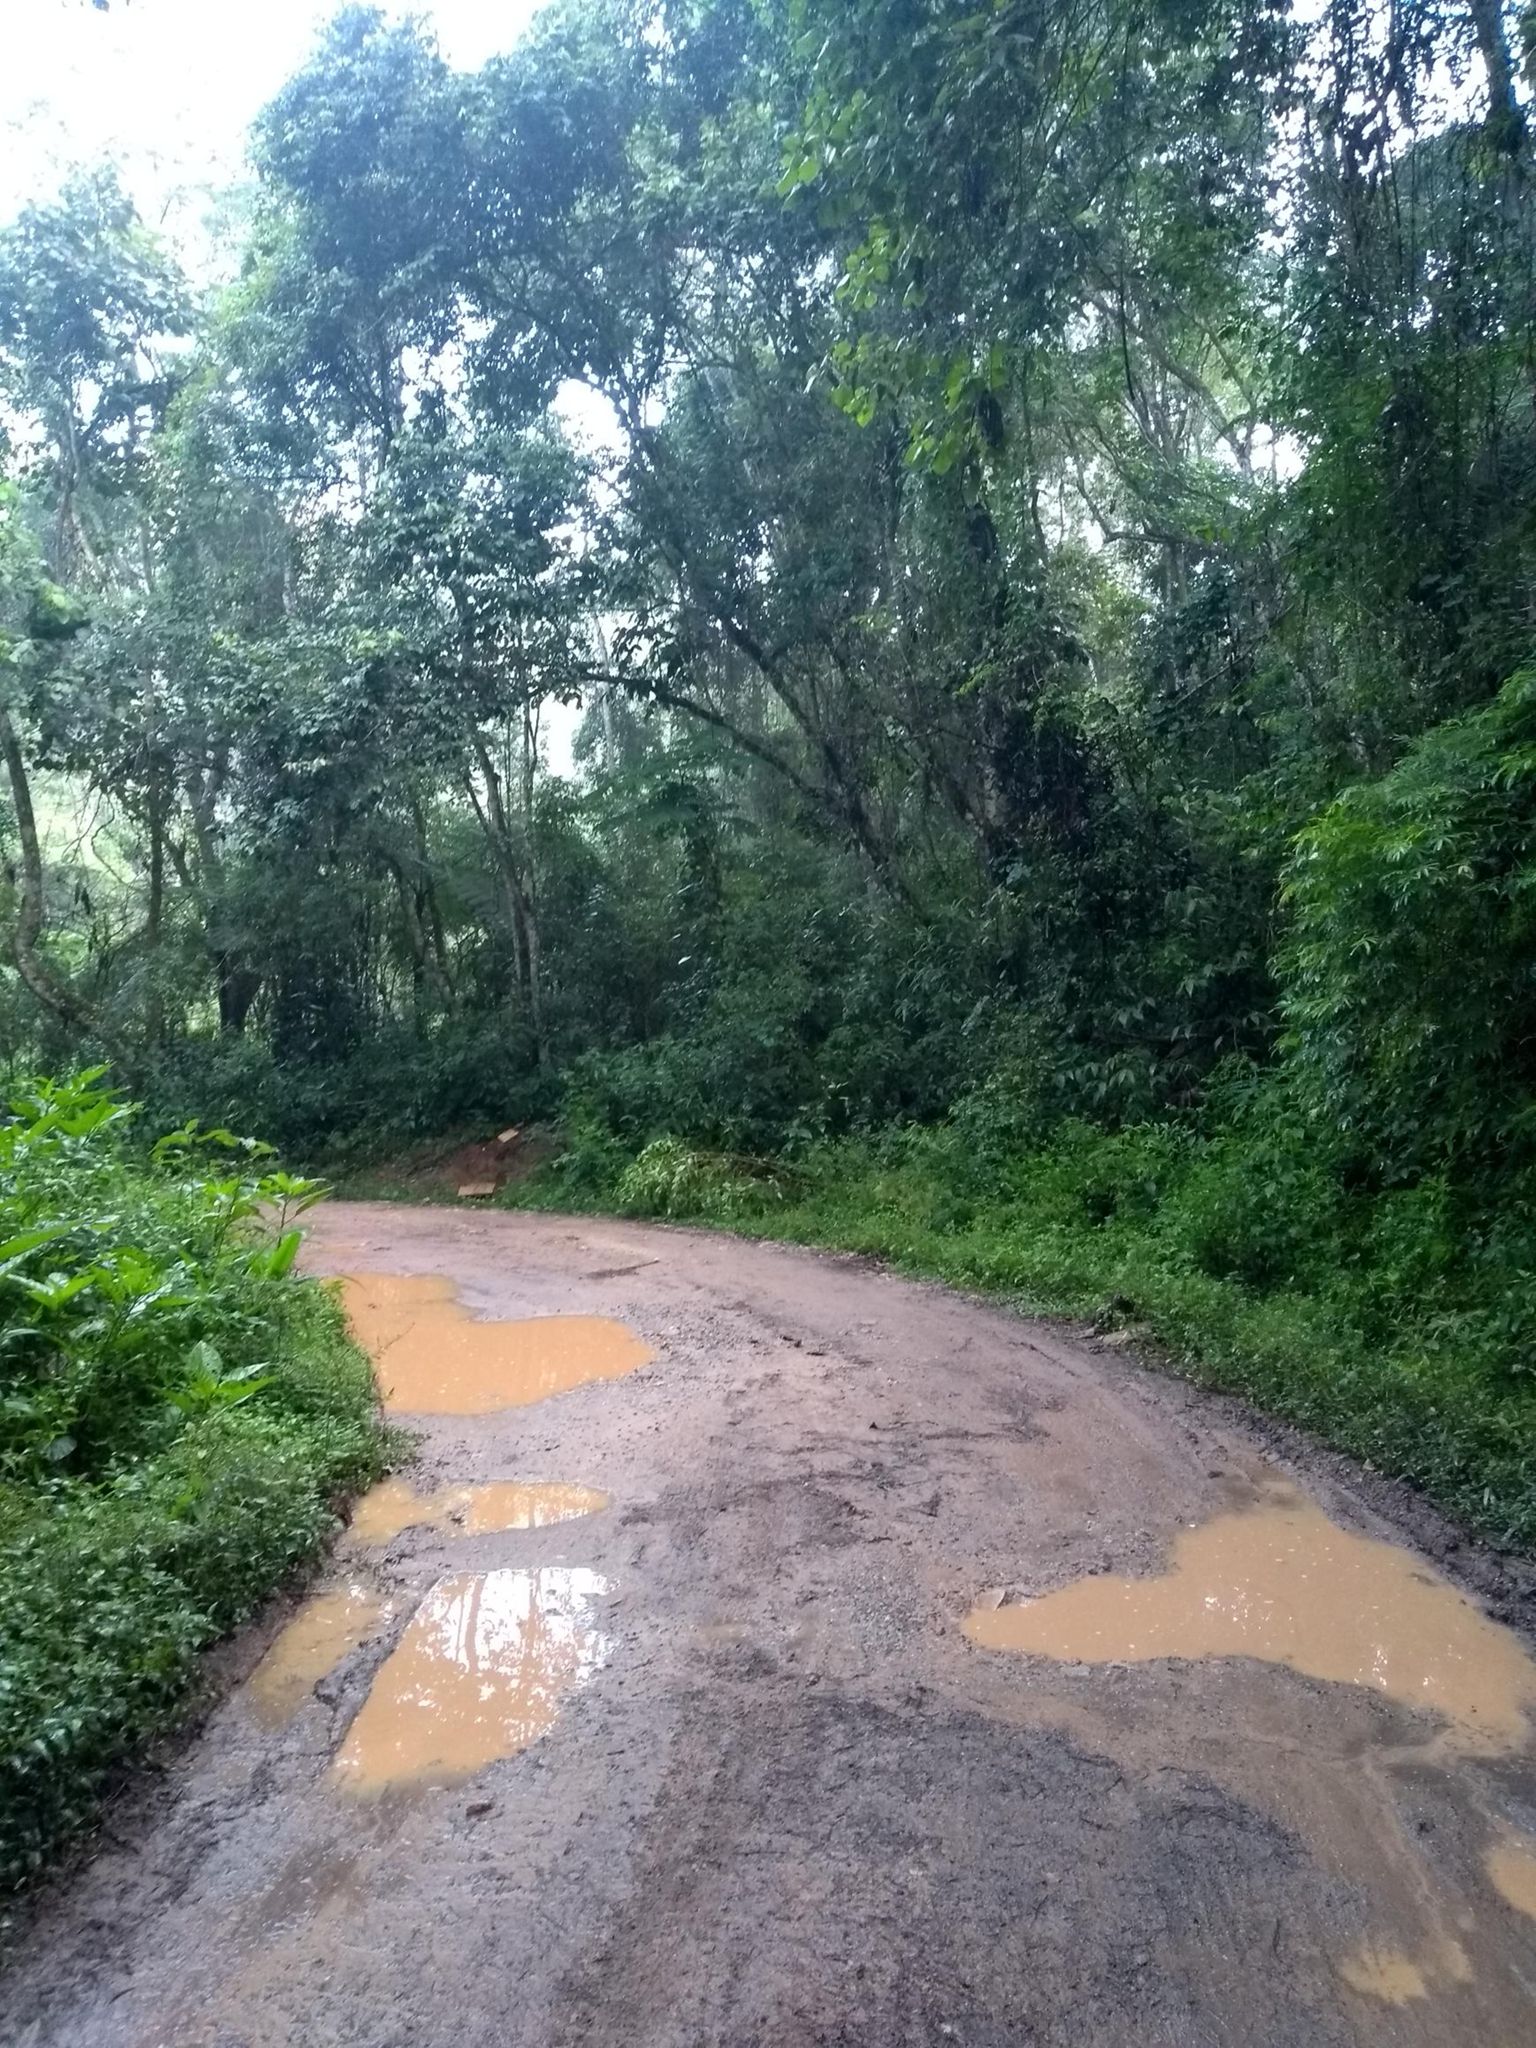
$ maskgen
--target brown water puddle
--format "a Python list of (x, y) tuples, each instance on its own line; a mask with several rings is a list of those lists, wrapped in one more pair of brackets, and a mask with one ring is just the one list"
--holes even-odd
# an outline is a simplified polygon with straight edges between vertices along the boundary
[(1398, 2008), (1429, 1997), (1433, 1991), (1443, 1991), (1472, 1981), (1472, 1967), (1461, 1945), (1453, 1939), (1443, 1939), (1426, 1947), (1422, 1952), (1414, 1956), (1390, 1944), (1365, 1943), (1339, 1965), (1339, 1974), (1351, 1988), (1364, 1995)]
[(370, 1490), (356, 1506), (348, 1533), (353, 1541), (363, 1545), (382, 1545), (412, 1526), (455, 1526), (467, 1535), (542, 1528), (601, 1511), (609, 1504), (606, 1494), (574, 1485), (505, 1481), (448, 1488), (429, 1495), (418, 1494), (407, 1480), (392, 1477)]
[(1486, 1854), (1485, 1866), (1489, 1879), (1506, 1902), (1525, 1915), (1536, 1918), (1536, 1853), (1510, 1839), (1497, 1845)]
[(1536, 1705), (1536, 1666), (1519, 1641), (1402, 1548), (1344, 1530), (1299, 1492), (1284, 1486), (1253, 1509), (1224, 1515), (1178, 1536), (1168, 1572), (1156, 1577), (1094, 1576), (1027, 1603), (971, 1609), (964, 1633), (979, 1646), (1084, 1663), (1249, 1657), (1282, 1664), (1313, 1677), (1371, 1688), (1444, 1717), (1453, 1746), (1464, 1751), (1518, 1748), (1528, 1733), (1527, 1712)]
[(333, 1772), (349, 1790), (368, 1795), (395, 1784), (454, 1783), (530, 1745), (554, 1723), (564, 1695), (589, 1677), (606, 1656), (607, 1641), (597, 1622), (596, 1604), (610, 1589), (607, 1581), (586, 1568), (551, 1567), (533, 1570), (506, 1569), (444, 1577), (427, 1594), (380, 1672), (337, 1757)]
[(270, 1646), (247, 1683), (245, 1692), (259, 1720), (269, 1726), (281, 1725), (296, 1713), (315, 1684), (367, 1636), (385, 1613), (384, 1603), (371, 1589), (357, 1581), (311, 1598)]
[(342, 1280), (343, 1303), (355, 1338), (372, 1356), (386, 1408), (395, 1413), (482, 1414), (539, 1401), (591, 1381), (617, 1378), (648, 1362), (655, 1353), (626, 1325), (603, 1317), (569, 1315), (488, 1322), (471, 1317), (459, 1302), (452, 1282), (439, 1276), (360, 1274)]

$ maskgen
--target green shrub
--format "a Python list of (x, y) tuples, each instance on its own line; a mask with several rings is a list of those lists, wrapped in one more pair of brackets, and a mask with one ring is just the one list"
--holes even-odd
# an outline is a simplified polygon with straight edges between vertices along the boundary
[(189, 1038), (159, 1058), (136, 1082), (154, 1118), (172, 1124), (192, 1114), (241, 1128), (260, 1128), (290, 1157), (336, 1165), (372, 1159), (410, 1142), (460, 1128), (521, 1122), (550, 1113), (554, 1100), (550, 1080), (536, 1068), (530, 1048), (506, 1028), (505, 1015), (476, 1014), (442, 1022), (427, 1036), (394, 1021), (374, 1030), (357, 1047), (327, 1056), (279, 1059), (267, 1039), (253, 1032), (235, 1037)]
[(719, 1221), (755, 1211), (777, 1193), (777, 1183), (771, 1174), (745, 1172), (741, 1162), (691, 1149), (673, 1137), (654, 1139), (619, 1176), (615, 1190), (617, 1205), (629, 1215), (684, 1217), (706, 1216)]
[(1515, 674), (1491, 703), (1430, 730), (1386, 777), (1346, 791), (1298, 838), (1285, 885), (1295, 930), (1283, 960), (1291, 1065), (1301, 1101), (1320, 1129), (1344, 1131), (1384, 1172), (1409, 1177), (1464, 1158), (1488, 1170), (1531, 1157), (1536, 1134), (1536, 674), (1536, 668)]
[(260, 1146), (186, 1126), (146, 1150), (134, 1143), (135, 1115), (89, 1075), (64, 1084), (40, 1083), (15, 1099), (0, 1129), (0, 1283), (0, 1536), (6, 1563), (0, 1590), (0, 1887), (23, 1882), (89, 1814), (110, 1772), (179, 1710), (202, 1647), (237, 1623), (335, 1527), (334, 1502), (379, 1470), (382, 1443), (368, 1363), (348, 1340), (337, 1303), (317, 1285), (294, 1277), (292, 1216), (320, 1191), (272, 1168)]

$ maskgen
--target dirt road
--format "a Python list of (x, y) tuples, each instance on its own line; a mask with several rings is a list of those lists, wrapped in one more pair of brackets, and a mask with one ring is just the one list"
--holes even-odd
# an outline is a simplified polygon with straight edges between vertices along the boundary
[[(1536, 2038), (1536, 1665), (1487, 1607), (1512, 1615), (1518, 1585), (1420, 1514), (1417, 1549), (1397, 1547), (1388, 1490), (1361, 1491), (1325, 1460), (1301, 1470), (1225, 1409), (1109, 1353), (858, 1262), (620, 1224), (337, 1203), (314, 1220), (311, 1270), (372, 1277), (352, 1297), (423, 1443), (419, 1467), (368, 1505), (316, 1591), (222, 1654), (236, 1686), (167, 1774), (113, 1815), (114, 1842), (46, 1899), (3, 1996), (15, 2048), (813, 2048), (906, 2048), (906, 2044), (1523, 2048)], [(476, 1319), (587, 1318), (505, 1329)]]

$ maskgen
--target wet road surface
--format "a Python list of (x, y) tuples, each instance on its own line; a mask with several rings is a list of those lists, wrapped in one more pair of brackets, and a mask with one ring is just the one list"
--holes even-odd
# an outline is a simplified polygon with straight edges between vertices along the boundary
[(106, 1847), (43, 1898), (0, 1997), (0, 2042), (30, 2048), (902, 2048), (919, 2045), (1523, 2048), (1536, 2038), (1536, 1668), (1519, 1633), (1522, 1579), (1377, 1485), (1120, 1356), (859, 1262), (623, 1223), (335, 1203), (313, 1217), (309, 1269), (340, 1276), (395, 1413), (422, 1437), (419, 1461), (364, 1502), (317, 1586), (219, 1654), (231, 1691), (165, 1774), (121, 1803)]

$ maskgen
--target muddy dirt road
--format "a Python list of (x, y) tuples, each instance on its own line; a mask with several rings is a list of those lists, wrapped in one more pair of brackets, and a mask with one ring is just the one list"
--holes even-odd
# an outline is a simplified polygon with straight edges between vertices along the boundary
[(311, 1270), (357, 1277), (350, 1298), (396, 1404), (424, 1439), (418, 1466), (368, 1501), (315, 1592), (222, 1654), (237, 1685), (161, 1781), (113, 1814), (115, 1841), (45, 1900), (2, 1998), (17, 2048), (813, 2048), (1398, 2044), (1410, 2048), (1524, 2048), (1536, 2038), (1536, 1663), (1459, 1585), (1501, 1597), (1498, 1569), (1467, 1546), (1432, 1562), (1326, 1462), (1300, 1471), (1223, 1408), (1097, 1349), (855, 1262), (617, 1223), (337, 1204), (314, 1219)]

